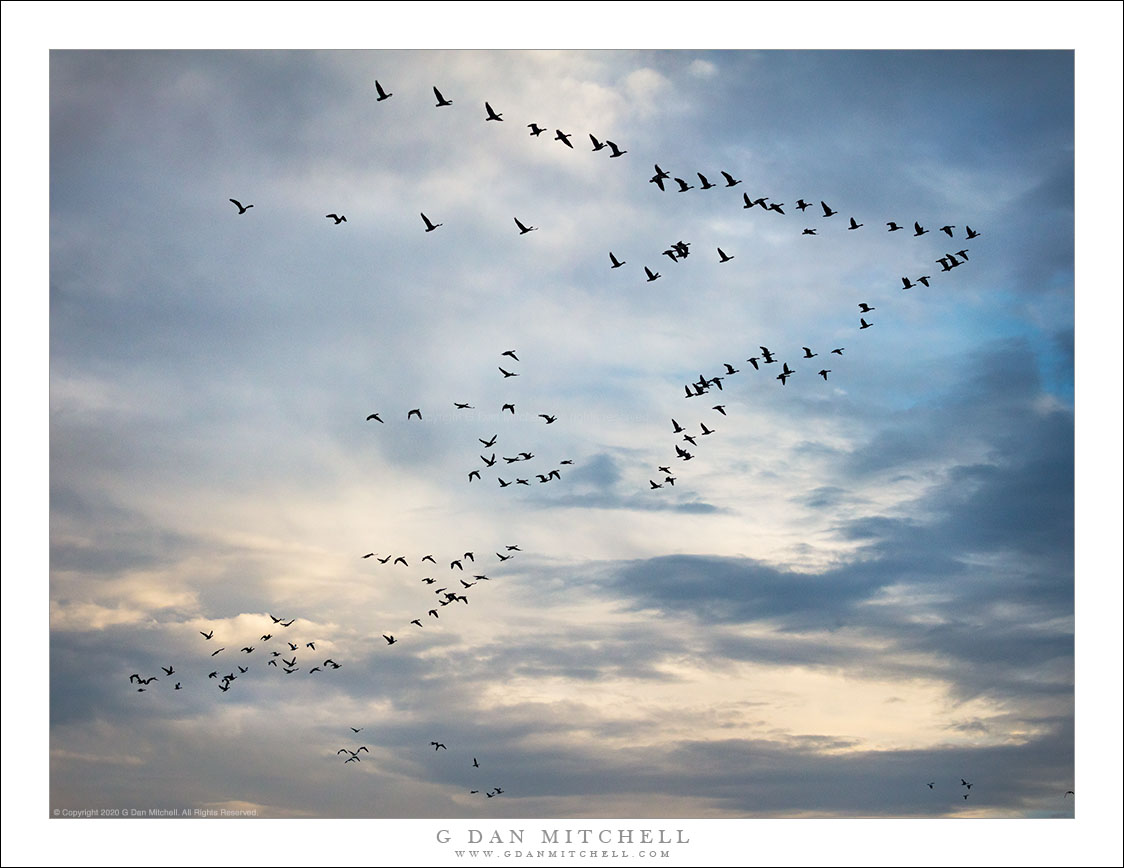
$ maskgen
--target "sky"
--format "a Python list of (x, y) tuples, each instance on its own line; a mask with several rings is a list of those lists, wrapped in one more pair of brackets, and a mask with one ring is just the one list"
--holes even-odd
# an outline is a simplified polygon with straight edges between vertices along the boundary
[[(170, 51), (52, 50), (49, 60), (49, 369), (48, 812), (105, 806), (252, 811), (260, 818), (456, 819), (477, 828), (535, 819), (1070, 818), (1076, 816), (1075, 575), (1075, 65), (1072, 51), (585, 50)], [(690, 256), (663, 253), (682, 240)]]

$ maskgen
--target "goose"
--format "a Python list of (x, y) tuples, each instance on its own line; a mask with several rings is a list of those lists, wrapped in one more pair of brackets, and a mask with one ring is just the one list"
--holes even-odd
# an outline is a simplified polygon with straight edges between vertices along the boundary
[(430, 221), (424, 213), (421, 213), (421, 217), (426, 227), (426, 232), (430, 232), (443, 225), (443, 223), (434, 223)]
[(489, 103), (485, 101), (485, 106), (487, 113), (486, 121), (498, 121), (502, 122), (502, 113), (500, 114), (495, 113)]
[(255, 206), (252, 204), (243, 206), (238, 200), (232, 198), (228, 200), (233, 203), (239, 210), (239, 215), (243, 214), (250, 208)]
[(437, 103), (435, 107), (440, 107), (452, 105), (452, 100), (446, 100), (436, 86), (434, 86), (433, 91), (437, 99)]
[(378, 94), (377, 101), (383, 101), (393, 96), (393, 93), (386, 92), (377, 79), (375, 81), (375, 87)]

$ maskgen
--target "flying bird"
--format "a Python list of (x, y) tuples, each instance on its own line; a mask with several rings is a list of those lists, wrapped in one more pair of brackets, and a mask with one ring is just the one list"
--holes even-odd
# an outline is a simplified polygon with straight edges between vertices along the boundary
[(838, 213), (837, 211), (830, 208), (825, 202), (821, 200), (821, 205), (824, 212), (823, 216), (828, 217), (832, 216)]
[(629, 151), (619, 149), (617, 145), (610, 140), (606, 140), (606, 143), (609, 147), (611, 151), (610, 158), (617, 158), (627, 153)]
[(213, 636), (213, 629), (209, 632), (203, 633), (205, 632), (200, 631), (200, 635), (202, 635), (206, 640), (210, 640)]
[(890, 228), (887, 230), (891, 232), (901, 230), (903, 227), (892, 221), (885, 224)]
[(233, 203), (239, 210), (239, 215), (243, 214), (250, 208), (255, 206), (252, 204), (243, 206), (238, 200), (232, 198), (228, 200)]
[(416, 416), (419, 420), (422, 420), (422, 415), (420, 409), (415, 408), (408, 411), (408, 421), (411, 417)]
[(573, 146), (569, 140), (570, 134), (565, 134), (560, 130), (556, 130), (556, 134), (555, 139), (560, 141), (568, 147), (573, 149)]
[(511, 403), (506, 403), (501, 406), (501, 412), (506, 411), (504, 410), (510, 411), (513, 416), (515, 413), (515, 405)]
[(424, 213), (421, 213), (421, 217), (426, 227), (426, 232), (430, 232), (443, 225), (443, 223), (437, 223), (435, 224), (430, 221)]
[(724, 263), (729, 261), (736, 257), (726, 255), (721, 248), (717, 248), (720, 258), (720, 263)]
[(502, 113), (500, 114), (495, 113), (489, 103), (485, 101), (485, 106), (487, 113), (486, 121), (498, 121), (502, 122)]
[(866, 322), (864, 318), (860, 318), (860, 330), (868, 328), (874, 325)]
[(599, 141), (593, 134), (588, 134), (591, 140), (593, 145), (593, 151), (597, 151), (601, 150), (605, 147), (605, 143)]
[(436, 86), (434, 86), (433, 91), (436, 97), (437, 101), (436, 107), (440, 107), (452, 105), (452, 100), (446, 100)]
[(966, 226), (967, 233), (966, 237), (967, 241), (978, 237), (981, 233), (974, 231), (970, 226)]
[(657, 280), (661, 275), (657, 272), (653, 272), (645, 265), (644, 269), (647, 275), (647, 282), (651, 282)]
[(862, 313), (870, 312), (877, 308), (870, 306), (865, 302), (863, 303), (859, 303), (860, 311)]
[(689, 185), (685, 180), (678, 178), (673, 178), (678, 183), (680, 188), (678, 192), (685, 192), (690, 189), (694, 189), (694, 185)]
[(610, 250), (609, 256), (612, 263), (611, 268), (617, 268), (627, 263), (624, 261), (619, 261)]
[(347, 222), (346, 216), (338, 215), (334, 213), (331, 213), (324, 216), (335, 221), (335, 225), (338, 225), (343, 222)]
[(374, 420), (379, 422), (385, 424), (384, 422), (377, 413), (372, 413), (366, 417), (366, 421)]
[(726, 186), (729, 187), (735, 186), (737, 184), (741, 183), (741, 180), (736, 180), (728, 173), (724, 171), (720, 171), (726, 181)]
[(527, 125), (531, 131), (530, 135), (538, 137), (542, 132), (545, 132), (545, 129), (537, 126), (538, 125), (534, 123), (532, 123)]
[(821, 369), (818, 373), (826, 382), (828, 378), (827, 376), (831, 371), (831, 369)]
[(915, 221), (915, 236), (913, 237), (918, 237), (928, 232), (928, 230), (924, 229), (919, 223)]
[(383, 634), (383, 638), (387, 641), (388, 645), (392, 645), (397, 641), (393, 635), (389, 635)]
[(806, 203), (801, 197), (796, 204), (797, 209), (803, 212), (807, 208), (811, 206), (811, 203)]
[(504, 378), (507, 378), (519, 376), (518, 372), (510, 372), (501, 367), (498, 367), (498, 370), (503, 374)]
[(530, 231), (534, 231), (539, 227), (530, 227), (526, 226), (519, 221), (518, 218), (513, 218), (519, 229), (521, 235), (529, 233)]
[(806, 228), (802, 231), (802, 235), (817, 235), (816, 229)]
[(854, 217), (850, 217), (850, 225), (848, 226), (848, 230), (854, 230), (862, 227), (865, 224), (857, 223)]
[(375, 81), (375, 87), (378, 94), (377, 101), (383, 101), (393, 96), (393, 94), (386, 92), (377, 79)]
[(705, 190), (717, 186), (709, 181), (701, 172), (695, 172), (699, 178), (702, 185), (701, 189)]

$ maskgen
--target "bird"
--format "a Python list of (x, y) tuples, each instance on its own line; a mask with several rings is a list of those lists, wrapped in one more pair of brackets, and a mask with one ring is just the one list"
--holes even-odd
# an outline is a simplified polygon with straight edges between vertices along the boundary
[(239, 210), (239, 215), (243, 214), (250, 208), (255, 206), (252, 204), (243, 206), (238, 200), (232, 198), (228, 200), (233, 203)]
[(729, 261), (736, 257), (733, 256), (729, 256), (724, 253), (721, 248), (717, 248), (720, 258), (720, 263), (724, 263)]
[(831, 371), (831, 369), (821, 369), (818, 373), (826, 382), (828, 378), (827, 376)]
[(426, 232), (430, 232), (443, 225), (443, 223), (432, 223), (423, 212), (420, 216), (421, 216), (426, 227)]
[(506, 403), (501, 406), (501, 412), (506, 411), (504, 410), (510, 411), (513, 416), (515, 413), (515, 405), (511, 403)]
[(516, 361), (519, 361), (515, 350), (508, 350), (501, 353), (502, 356), (506, 356), (511, 358)]
[(355, 733), (362, 731), (362, 727), (359, 728), (351, 727), (349, 728)]
[(555, 140), (560, 141), (568, 147), (573, 149), (573, 146), (569, 140), (570, 134), (566, 134), (561, 131), (556, 129), (556, 133)]
[(806, 208), (810, 207), (811, 203), (805, 202), (801, 197), (796, 204), (797, 209), (803, 212)]
[(857, 223), (854, 217), (850, 217), (850, 225), (848, 226), (848, 230), (853, 230), (861, 227), (865, 224)]
[(479, 764), (476, 758), (474, 756), (473, 761), (473, 767), (475, 768), (479, 768)]
[(821, 200), (821, 205), (824, 212), (823, 217), (829, 217), (839, 212), (830, 208), (825, 202)]
[(226, 649), (224, 647), (216, 650), (217, 651), (212, 652), (211, 656), (213, 657), (222, 652), (222, 651)]
[(384, 420), (381, 419), (378, 413), (372, 413), (366, 417), (366, 421), (374, 420), (384, 424)]
[(454, 407), (458, 409), (474, 409), (473, 406), (466, 403), (462, 403), (454, 402)]
[(936, 782), (930, 782), (926, 785), (931, 789), (935, 788), (934, 787), (934, 783)]
[(686, 181), (682, 179), (678, 178), (673, 178), (678, 183), (680, 188), (678, 192), (685, 192), (690, 189), (694, 189), (693, 185), (688, 185)]
[(416, 408), (408, 411), (408, 421), (411, 417), (416, 416), (419, 420), (422, 420), (422, 415), (420, 409)]
[(519, 376), (518, 372), (510, 372), (501, 367), (498, 367), (498, 370), (503, 374), (504, 378), (507, 378)]
[(927, 287), (929, 287), (930, 276), (922, 276), (918, 278), (918, 282), (922, 284)]
[(784, 215), (783, 207), (784, 203), (774, 203), (769, 203), (767, 210), (771, 210)]
[(903, 285), (903, 290), (907, 290), (917, 285), (911, 282), (908, 277), (903, 277), (901, 278)]
[(835, 348), (831, 350), (831, 353), (841, 355), (843, 354), (845, 348), (840, 347), (842, 348)]
[(338, 215), (334, 213), (331, 213), (324, 216), (335, 221), (335, 225), (338, 225), (343, 222), (347, 222), (346, 216)]
[(644, 267), (647, 277), (647, 282), (651, 282), (657, 280), (661, 275), (657, 272), (652, 272), (647, 266)]
[(764, 363), (768, 364), (773, 363), (777, 360), (773, 356), (772, 352), (762, 345), (760, 348), (764, 359)]
[(860, 311), (862, 313), (870, 312), (877, 308), (870, 306), (865, 302), (863, 303), (859, 303)]
[(494, 112), (494, 111), (488, 102), (485, 102), (485, 106), (487, 113), (486, 121), (498, 121), (502, 122), (502, 113), (498, 114)]
[(928, 230), (924, 229), (919, 223), (915, 221), (914, 228), (915, 226), (915, 236), (913, 237), (918, 237), (928, 232)]
[(969, 226), (965, 226), (967, 232), (966, 239), (969, 240), (973, 239), (979, 236), (981, 233), (975, 231)]
[(468, 481), (471, 482), (474, 478), (479, 481), (481, 478), (480, 472), (477, 470), (471, 470), (468, 475)]
[(745, 360), (751, 363), (755, 370), (759, 370), (759, 357), (752, 357)]
[(803, 358), (812, 358), (818, 355), (817, 353), (813, 353), (808, 347), (802, 347), (804, 354)]
[(662, 484), (658, 484), (651, 480), (649, 480), (651, 488), (652, 489), (658, 489), (663, 487)]
[(403, 565), (408, 567), (407, 561), (403, 556), (399, 556), (394, 559), (393, 563), (396, 564), (400, 563)]
[(627, 263), (626, 262), (617, 260), (614, 254), (610, 250), (609, 256), (612, 263), (611, 268), (618, 268)]
[(436, 742), (437, 741), (431, 741), (430, 744), (435, 747), (435, 751), (442, 749), (446, 749), (447, 751), (447, 747), (445, 744)]
[(627, 150), (621, 150), (615, 143), (610, 140), (606, 140), (606, 143), (609, 147), (611, 151), (610, 158), (617, 158), (627, 153)]
[(384, 639), (387, 641), (388, 645), (392, 645), (397, 641), (393, 635), (382, 634)]
[(213, 629), (209, 632), (204, 632), (200, 631), (200, 635), (202, 635), (206, 640), (210, 640), (213, 636)]
[(725, 179), (727, 187), (732, 187), (742, 182), (740, 180), (736, 180), (728, 173), (722, 170), (721, 173)]
[(940, 226), (940, 231), (945, 232), (950, 238), (953, 237), (953, 232), (951, 231), (957, 227), (953, 225), (946, 225), (941, 227)]
[(423, 627), (423, 625), (419, 619), (413, 619), (409, 622), (412, 624), (415, 624), (420, 627)]
[(708, 435), (714, 433), (714, 429), (709, 429), (705, 423), (700, 423), (701, 429), (701, 435), (703, 436)]
[(377, 79), (375, 81), (375, 87), (378, 94), (377, 101), (383, 101), (393, 96), (393, 94), (386, 92)]
[(486, 448), (490, 448), (495, 445), (498, 435), (493, 435), (493, 437), (486, 441), (482, 439), (478, 438), (479, 442), (481, 442)]
[(434, 86), (433, 91), (437, 99), (437, 103), (435, 107), (440, 107), (452, 105), (452, 100), (446, 100), (436, 86)]
[(892, 221), (885, 224), (889, 227), (888, 231), (892, 232), (897, 231), (903, 228), (895, 222)]
[(450, 569), (455, 567), (463, 571), (463, 565), (461, 560), (457, 559), (450, 562)]
[(557, 417), (553, 415), (543, 414), (538, 414), (538, 416), (546, 421), (546, 424), (551, 424), (555, 421)]
[(541, 133), (546, 131), (545, 129), (540, 127), (535, 123), (532, 123), (527, 125), (531, 131), (530, 135), (538, 137)]
[[(961, 256), (965, 261), (969, 260), (966, 249), (957, 252), (956, 256), (957, 255)], [(954, 254), (948, 254), (951, 259)]]
[(520, 234), (526, 234), (532, 231), (534, 231), (539, 227), (530, 227), (526, 226), (519, 221), (518, 218), (513, 218), (519, 229)]
[(860, 318), (860, 329), (865, 329), (871, 327), (873, 324), (866, 322), (864, 318)]
[(605, 143), (599, 141), (593, 134), (589, 134), (589, 138), (591, 139), (593, 146), (593, 151), (598, 151), (604, 149)]
[(702, 185), (701, 189), (705, 190), (713, 187), (717, 185), (710, 183), (707, 178), (700, 172), (695, 172), (699, 178)]
[(815, 229), (806, 228), (802, 231), (802, 235), (816, 235), (817, 233)]

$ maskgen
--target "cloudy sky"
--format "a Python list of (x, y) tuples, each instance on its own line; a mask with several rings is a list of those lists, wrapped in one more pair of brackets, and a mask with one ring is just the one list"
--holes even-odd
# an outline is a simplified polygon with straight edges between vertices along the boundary
[[(247, 809), (269, 818), (452, 818), (485, 825), (497, 818), (1073, 818), (1075, 781), (1075, 435), (1074, 54), (1066, 51), (399, 51), (343, 52), (52, 51), (49, 64), (50, 810), (104, 807)], [(689, 400), (684, 386), (702, 378), (725, 377)], [(663, 254), (683, 240), (688, 258)]]

